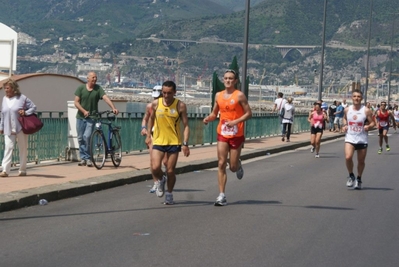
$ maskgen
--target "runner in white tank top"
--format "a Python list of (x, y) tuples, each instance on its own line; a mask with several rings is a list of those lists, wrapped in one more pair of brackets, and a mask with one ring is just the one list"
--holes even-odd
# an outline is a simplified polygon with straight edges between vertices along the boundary
[(347, 122), (347, 130), (345, 138), (345, 142), (347, 143), (356, 144), (367, 144), (368, 142), (368, 134), (364, 129), (365, 122), (367, 118), (365, 112), (365, 107), (361, 106), (360, 110), (354, 110), (352, 105), (350, 106), (349, 106), (346, 114)]
[[(346, 165), (349, 175), (346, 185), (355, 189), (361, 189), (362, 182), (361, 177), (365, 167), (365, 160), (367, 152), (368, 133), (367, 132), (375, 126), (375, 122), (372, 117), (372, 112), (369, 108), (362, 106), (361, 102), (363, 98), (363, 93), (359, 90), (352, 90), (352, 99), (353, 105), (345, 108), (344, 112), (343, 125), (342, 130), (346, 132), (345, 143), (345, 155)], [(356, 179), (353, 171), (354, 167), (353, 158), (355, 151), (357, 152), (358, 165), (357, 166), (358, 174)]]

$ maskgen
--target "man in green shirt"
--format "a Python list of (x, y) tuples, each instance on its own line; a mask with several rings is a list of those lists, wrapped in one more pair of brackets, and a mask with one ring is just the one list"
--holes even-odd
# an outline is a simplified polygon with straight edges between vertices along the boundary
[(78, 165), (92, 167), (92, 163), (90, 159), (89, 145), (90, 137), (94, 127), (94, 121), (91, 117), (92, 113), (98, 112), (98, 103), (101, 98), (106, 102), (116, 115), (119, 113), (110, 99), (105, 93), (102, 87), (96, 84), (97, 80), (97, 76), (95, 72), (89, 72), (87, 78), (87, 84), (79, 86), (75, 92), (75, 97), (74, 102), (75, 106), (78, 110), (76, 117), (77, 118), (77, 122), (76, 126), (77, 130), (77, 135), (79, 146), (79, 154), (81, 160)]

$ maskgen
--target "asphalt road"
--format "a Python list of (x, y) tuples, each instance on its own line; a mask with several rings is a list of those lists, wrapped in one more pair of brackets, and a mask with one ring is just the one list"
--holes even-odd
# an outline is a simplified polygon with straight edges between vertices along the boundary
[(399, 181), (398, 176), (399, 134), (391, 134), (390, 139), (391, 151), (377, 155), (377, 135), (371, 135), (365, 173), (363, 177), (363, 190), (353, 190), (346, 187), (347, 172), (344, 164), (343, 139), (323, 144), (320, 152), (321, 158), (315, 159), (308, 148), (269, 156), (244, 162), (245, 177), (240, 182), (230, 171), (226, 194), (228, 205), (224, 207), (214, 207), (213, 202), (217, 196), (216, 169), (206, 170), (179, 175), (174, 195), (176, 206), (162, 206), (162, 199), (148, 193), (152, 181), (138, 183), (50, 203), (45, 206), (35, 206), (8, 212), (0, 213), (0, 266), (52, 266), (283, 266), (399, 266), (399, 226)]

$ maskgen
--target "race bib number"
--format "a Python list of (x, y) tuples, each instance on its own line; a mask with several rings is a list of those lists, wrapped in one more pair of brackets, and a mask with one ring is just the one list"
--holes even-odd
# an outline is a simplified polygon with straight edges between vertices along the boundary
[(359, 133), (363, 131), (364, 126), (362, 122), (356, 122), (358, 123), (353, 122), (349, 122), (349, 131), (357, 133)]
[(323, 126), (321, 122), (318, 121), (314, 124), (314, 128), (320, 128), (320, 130)]
[(221, 135), (228, 136), (233, 136), (237, 134), (238, 133), (238, 129), (237, 125), (232, 126), (234, 127), (227, 126), (228, 122), (224, 122), (221, 127)]
[(388, 125), (386, 121), (380, 121), (379, 123), (381, 127), (386, 127)]

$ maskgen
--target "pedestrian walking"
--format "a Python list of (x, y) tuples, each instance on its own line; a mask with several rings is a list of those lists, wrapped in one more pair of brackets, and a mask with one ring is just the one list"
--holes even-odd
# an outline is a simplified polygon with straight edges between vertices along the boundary
[(293, 98), (292, 97), (288, 97), (287, 102), (284, 107), (285, 113), (284, 111), (284, 116), (282, 121), (283, 125), (283, 132), (282, 141), (284, 142), (285, 138), (285, 136), (287, 140), (285, 141), (290, 142), (291, 131), (294, 118), (295, 108), (292, 102), (293, 102)]
[(335, 114), (337, 107), (337, 101), (335, 100), (334, 99), (333, 104), (330, 105), (328, 109), (329, 123), (329, 130), (330, 132), (334, 130), (334, 126)]
[(112, 110), (116, 116), (119, 112), (114, 105), (103, 89), (100, 85), (96, 84), (97, 80), (97, 76), (95, 72), (89, 72), (87, 76), (87, 80), (86, 84), (80, 86), (76, 89), (75, 94), (74, 104), (78, 111), (76, 116), (77, 122), (76, 121), (77, 136), (79, 147), (80, 162), (77, 164), (80, 166), (86, 166), (91, 167), (93, 166), (90, 157), (89, 144), (91, 135), (93, 131), (94, 127), (94, 118), (95, 112), (98, 112), (98, 103), (100, 99), (103, 99), (109, 106)]
[(283, 93), (281, 92), (280, 91), (277, 95), (277, 97), (274, 103), (274, 106), (272, 112), (273, 113), (277, 111), (277, 114), (279, 118), (279, 120), (281, 127), (281, 134), (283, 134), (283, 124), (282, 120), (284, 115), (284, 107), (287, 102), (283, 97)]
[(343, 118), (344, 114), (344, 108), (341, 102), (337, 102), (337, 106), (336, 111), (334, 114), (335, 115), (334, 122), (334, 132), (338, 132), (338, 133), (342, 131)]
[[(352, 105), (348, 107), (344, 110), (343, 125), (343, 131), (346, 133), (345, 138), (345, 161), (349, 176), (346, 183), (347, 187), (352, 187), (359, 190), (362, 188), (362, 175), (365, 168), (365, 161), (367, 153), (368, 141), (368, 132), (375, 126), (375, 122), (372, 118), (372, 111), (367, 107), (362, 105), (363, 94), (360, 90), (356, 89), (352, 91)], [(357, 159), (358, 161), (357, 168), (358, 173), (356, 178), (353, 171), (354, 168), (353, 157), (355, 150), (357, 153)], [(368, 124), (364, 124), (367, 119)]]
[[(186, 104), (175, 97), (176, 93), (176, 84), (172, 81), (165, 81), (162, 85), (162, 96), (152, 102), (152, 111), (148, 121), (146, 143), (149, 147), (152, 143), (151, 164), (151, 170), (153, 178), (156, 184), (156, 190), (155, 192), (158, 197), (165, 197), (164, 205), (174, 205), (173, 191), (176, 181), (175, 169), (178, 160), (179, 152), (183, 151), (184, 156), (188, 157), (190, 153), (188, 145), (190, 131), (188, 121), (187, 109)], [(167, 178), (163, 177), (162, 164), (162, 160), (167, 154), (167, 164), (166, 168)], [(181, 136), (181, 122), (183, 125), (183, 136)], [(165, 193), (165, 183), (167, 183), (167, 192)], [(150, 134), (153, 129), (153, 135)]]
[(12, 153), (17, 142), (18, 142), (19, 156), (19, 172), (18, 176), (27, 176), (27, 171), (26, 173), (28, 150), (28, 135), (23, 132), (21, 125), (18, 120), (18, 117), (32, 115), (36, 110), (36, 105), (27, 97), (21, 93), (18, 83), (9, 77), (3, 84), (2, 88), (4, 88), (5, 94), (3, 98), (1, 112), (0, 133), (4, 135), (4, 144), (5, 142), (4, 154), (1, 166), (2, 166), (2, 172), (0, 173), (0, 177), (5, 177), (9, 176), (11, 169)]
[(203, 122), (206, 124), (216, 119), (219, 113), (219, 122), (217, 128), (217, 146), (218, 168), (218, 180), (219, 194), (216, 199), (215, 206), (222, 206), (227, 205), (225, 191), (227, 180), (226, 168), (227, 166), (227, 160), (229, 157), (229, 167), (232, 172), (235, 172), (238, 179), (242, 179), (244, 174), (240, 158), (242, 147), (245, 140), (244, 131), (244, 122), (252, 117), (252, 112), (246, 97), (242, 92), (235, 88), (235, 86), (238, 81), (237, 73), (233, 70), (227, 70), (224, 74), (223, 80), (225, 88), (225, 90), (217, 93), (215, 97), (215, 104), (210, 115), (204, 118)]

